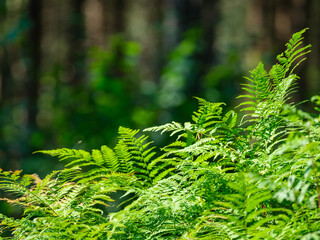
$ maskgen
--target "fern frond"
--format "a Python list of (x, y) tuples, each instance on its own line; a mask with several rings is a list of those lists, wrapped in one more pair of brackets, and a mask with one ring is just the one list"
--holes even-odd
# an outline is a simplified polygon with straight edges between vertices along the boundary
[[(289, 41), (286, 45), (287, 48), (284, 53), (281, 54), (277, 56), (277, 60), (278, 60), (282, 68), (281, 75), (278, 76), (278, 80), (279, 78), (283, 79), (287, 77), (287, 72), (290, 76), (294, 70), (305, 58), (302, 57), (311, 51), (307, 50), (312, 46), (310, 44), (306, 46), (300, 47), (302, 44), (302, 40), (304, 39), (302, 35), (309, 29), (307, 28), (304, 29), (296, 33), (294, 33)], [(294, 65), (293, 65), (298, 58), (303, 59), (299, 61), (299, 62)]]
[(114, 150), (116, 156), (119, 164), (118, 164), (117, 168), (119, 172), (125, 173), (132, 174), (134, 173), (134, 169), (132, 168), (132, 164), (130, 160), (131, 159), (131, 155), (129, 151), (127, 146), (120, 140), (119, 141), (115, 147)]
[(211, 137), (207, 137), (209, 138), (203, 138), (193, 144), (189, 146), (183, 147), (185, 148), (175, 150), (171, 149), (170, 148), (170, 153), (188, 153), (193, 155), (196, 156), (203, 153), (207, 152), (213, 149), (215, 144), (218, 142), (215, 138)]
[(162, 156), (156, 158), (156, 152), (154, 151), (155, 147), (150, 147), (151, 142), (146, 142), (148, 137), (143, 135), (138, 138), (135, 137), (138, 132), (137, 130), (132, 130), (127, 128), (119, 127), (119, 141), (120, 145), (124, 145), (129, 155), (126, 157), (130, 157), (127, 162), (130, 162), (130, 165), (135, 175), (136, 176), (145, 180), (149, 185), (158, 181), (162, 178), (168, 175), (173, 169), (172, 162), (168, 161)]
[[(178, 133), (177, 141), (182, 138), (186, 139), (187, 145), (192, 145), (196, 140), (201, 138), (202, 135), (211, 132), (218, 126), (216, 125), (222, 122), (222, 108), (221, 106), (225, 103), (212, 103), (205, 100), (201, 98), (195, 98), (198, 100), (199, 104), (198, 110), (193, 113), (192, 117), (193, 123), (187, 122), (183, 125), (180, 123), (174, 122), (167, 124), (159, 126), (148, 128), (143, 131), (149, 131), (154, 132), (161, 131), (161, 134), (165, 132), (171, 132), (170, 137)], [(233, 115), (231, 119), (231, 124), (234, 124), (234, 118), (235, 114), (229, 111), (227, 117), (228, 119), (231, 113)], [(227, 121), (226, 117), (224, 120)]]
[[(257, 236), (262, 237), (261, 231), (265, 232), (264, 239), (268, 239), (268, 234), (273, 231), (272, 226), (275, 222), (278, 224), (284, 224), (290, 220), (290, 216), (293, 212), (285, 208), (274, 208), (269, 205), (270, 200), (274, 197), (269, 189), (259, 188), (256, 184), (252, 184), (252, 178), (247, 174), (239, 173), (241, 174), (236, 174), (234, 179), (228, 183), (228, 186), (232, 191), (228, 194), (221, 197), (226, 200), (218, 204), (232, 212), (227, 215), (225, 215), (234, 226), (242, 226), (242, 230), (238, 233), (245, 238)], [(269, 239), (273, 239), (270, 236), (269, 234)]]
[(266, 118), (272, 115), (278, 115), (284, 103), (290, 99), (290, 95), (295, 91), (295, 84), (298, 77), (293, 74), (294, 69), (306, 58), (301, 59), (298, 63), (295, 64), (296, 60), (300, 59), (310, 52), (309, 47), (310, 49), (311, 45), (301, 47), (303, 38), (302, 35), (307, 29), (306, 29), (294, 34), (286, 45), (287, 49), (281, 54), (277, 56), (278, 64), (274, 65), (268, 73), (264, 68), (263, 64), (260, 62), (256, 69), (250, 72), (251, 74), (250, 78), (245, 78), (251, 83), (243, 85), (242, 89), (248, 92), (249, 94), (240, 95), (239, 98), (246, 98), (249, 99), (239, 104), (238, 107), (246, 106), (241, 109), (241, 111), (247, 111), (252, 112), (248, 115), (254, 117), (253, 121), (259, 121), (258, 119)]
[(75, 149), (61, 148), (63, 149), (47, 150), (37, 151), (34, 153), (43, 153), (52, 156), (56, 156), (62, 161), (70, 159), (91, 159), (91, 154), (86, 151), (80, 149)]
[(161, 135), (162, 134), (166, 132), (173, 132), (169, 135), (171, 136), (182, 131), (183, 131), (188, 128), (184, 128), (180, 123), (172, 121), (174, 122), (170, 123), (164, 125), (152, 127), (144, 129), (143, 131), (156, 132), (157, 132), (161, 131)]
[(195, 98), (199, 101), (199, 106), (198, 111), (193, 113), (192, 119), (195, 123), (195, 129), (199, 132), (203, 131), (205, 128), (204, 133), (205, 133), (212, 130), (217, 123), (221, 122), (222, 116), (222, 105), (226, 105), (223, 103), (212, 103), (205, 100), (201, 98)]

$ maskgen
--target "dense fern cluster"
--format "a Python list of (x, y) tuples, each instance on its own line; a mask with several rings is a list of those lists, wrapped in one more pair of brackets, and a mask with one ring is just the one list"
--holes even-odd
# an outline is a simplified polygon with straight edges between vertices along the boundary
[[(295, 104), (288, 101), (299, 78), (293, 72), (309, 51), (310, 45), (304, 46), (302, 42), (304, 30), (294, 34), (287, 45), (287, 50), (277, 57), (278, 61), (268, 72), (260, 62), (242, 87), (247, 93), (239, 96), (245, 100), (238, 106), (245, 114), (240, 120), (235, 110), (225, 111), (222, 103), (210, 103), (198, 97), (199, 108), (192, 116), (192, 122), (180, 123), (174, 122), (144, 130), (171, 134), (174, 139), (170, 144), (160, 149), (155, 148), (146, 136), (135, 130), (120, 127), (118, 143), (113, 149), (105, 146), (91, 152), (72, 149), (59, 149), (39, 152), (58, 157), (66, 162), (65, 169), (56, 171), (42, 179), (35, 175), (22, 175), (20, 171), (11, 172), (0, 170), (0, 188), (8, 193), (8, 198), (0, 199), (24, 208), (22, 219), (14, 219), (0, 214), (2, 230), (10, 230), (12, 239), (156, 239), (278, 239), (320, 239), (320, 192), (319, 188), (320, 150), (320, 115), (312, 115), (297, 109)], [(111, 204), (110, 193), (122, 190), (127, 195), (132, 196), (123, 210), (113, 213), (107, 213), (104, 206)], [(318, 107), (320, 97), (316, 96), (312, 99)]]

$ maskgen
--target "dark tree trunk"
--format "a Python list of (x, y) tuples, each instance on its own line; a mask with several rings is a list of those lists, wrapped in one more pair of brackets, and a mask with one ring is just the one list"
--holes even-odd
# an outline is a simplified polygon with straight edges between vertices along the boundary
[(177, 18), (178, 26), (178, 30), (177, 35), (178, 33), (178, 39), (181, 40), (185, 31), (186, 31), (192, 27), (199, 27), (201, 21), (200, 17), (201, 7), (200, 1), (192, 0), (174, 0), (175, 9)]
[[(305, 0), (296, 0), (294, 1), (292, 0), (291, 6), (292, 6), (290, 14), (292, 25), (291, 30), (292, 34), (303, 29), (307, 27), (307, 17), (306, 13), (307, 5), (306, 7), (307, 1)], [(295, 70), (296, 74), (300, 77), (299, 84), (298, 99), (296, 99), (300, 102), (308, 98), (310, 97), (308, 95), (307, 97), (308, 89), (308, 84), (306, 80), (306, 74), (308, 66), (310, 62), (309, 60), (304, 62)], [(310, 43), (306, 40), (304, 40), (305, 44), (306, 44)], [(307, 37), (309, 33), (307, 31), (306, 35)]]
[(30, 132), (34, 131), (37, 125), (36, 120), (38, 109), (39, 84), (41, 56), (41, 27), (42, 20), (41, 16), (42, 4), (42, 0), (30, 0), (28, 6), (29, 18), (31, 22), (31, 27), (28, 33), (28, 50), (27, 54), (28, 62), (27, 61), (28, 69), (28, 76), (26, 89), (27, 93), (28, 113), (27, 124)]
[(68, 53), (68, 73), (69, 71), (68, 77), (68, 81), (74, 86), (81, 85), (84, 79), (85, 75), (85, 58), (86, 56), (84, 47), (85, 33), (84, 18), (83, 9), (84, 0), (72, 0), (70, 4), (71, 4), (71, 11), (69, 15), (68, 24), (68, 48), (69, 46)]
[[(0, 50), (0, 105), (3, 105), (4, 102), (11, 97), (12, 91), (11, 87), (13, 86), (13, 80), (10, 67), (9, 54), (8, 56), (7, 50), (4, 45)], [(5, 1), (0, 1), (0, 22), (5, 22), (6, 17), (7, 13), (6, 5), (6, 1), (4, 0)]]
[(309, 29), (307, 36), (307, 42), (312, 44), (312, 63), (317, 66), (319, 66), (320, 64), (320, 14), (318, 14), (320, 10), (320, 1), (316, 0), (306, 0), (305, 8), (306, 6), (305, 12), (307, 13), (306, 20), (307, 18), (306, 27), (310, 27), (310, 31)]
[(103, 34), (106, 42), (108, 42), (109, 38), (112, 34), (119, 33), (123, 32), (125, 28), (125, 12), (127, 5), (127, 4), (126, 0), (100, 0), (103, 10)]
[(217, 1), (215, 0), (202, 0), (203, 3), (201, 7), (202, 24), (204, 28), (204, 36), (203, 36), (205, 40), (204, 47), (202, 55), (202, 61), (206, 64), (211, 65), (214, 60), (214, 51), (213, 46), (215, 45), (214, 42), (216, 37), (215, 34), (215, 23), (217, 22), (218, 16)]
[[(196, 76), (192, 76), (196, 79), (201, 79), (207, 72), (214, 62), (214, 49), (213, 49), (215, 37), (215, 24), (218, 18), (217, 0), (175, 0), (175, 6), (177, 18), (178, 26), (178, 39), (181, 40), (184, 34), (188, 29), (195, 28), (199, 28), (202, 32), (202, 36), (200, 36), (199, 43), (201, 46), (198, 53), (196, 57), (197, 65), (198, 66)], [(202, 93), (201, 84), (194, 80), (190, 87), (191, 95), (198, 95)]]
[(123, 32), (124, 30), (125, 10), (126, 4), (126, 0), (115, 0), (113, 1), (114, 9), (114, 16), (113, 27), (114, 33), (116, 33)]
[(262, 5), (263, 17), (263, 26), (266, 31), (264, 37), (268, 40), (267, 45), (268, 43), (268, 47), (270, 47), (274, 46), (275, 41), (276, 37), (275, 28), (275, 18), (276, 4), (275, 0), (264, 0)]
[(0, 78), (0, 105), (2, 105), (6, 102), (10, 102), (10, 100), (12, 97), (13, 92), (14, 80), (11, 71), (9, 56), (9, 55), (6, 48), (4, 46), (0, 51)]

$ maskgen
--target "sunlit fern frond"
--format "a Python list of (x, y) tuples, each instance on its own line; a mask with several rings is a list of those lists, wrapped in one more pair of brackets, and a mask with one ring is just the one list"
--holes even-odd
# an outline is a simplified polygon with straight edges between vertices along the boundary
[(38, 151), (53, 156), (58, 156), (60, 160), (67, 161), (66, 167), (71, 168), (77, 168), (82, 169), (82, 173), (75, 176), (80, 182), (93, 181), (101, 178), (111, 172), (115, 172), (133, 174), (150, 184), (154, 181), (157, 181), (166, 176), (174, 169), (169, 160), (163, 158), (163, 156), (156, 156), (155, 148), (150, 146), (151, 142), (147, 142), (147, 137), (143, 135), (139, 137), (135, 137), (139, 131), (121, 127), (119, 129), (119, 140), (114, 149), (112, 149), (106, 146), (102, 146), (100, 150), (92, 150), (92, 153), (82, 150), (72, 149), (61, 149), (42, 151)]
[(148, 185), (160, 180), (163, 176), (164, 177), (172, 171), (173, 167), (168, 159), (164, 159), (164, 156), (156, 156), (155, 147), (150, 147), (151, 142), (147, 142), (147, 136), (143, 135), (137, 138), (136, 135), (139, 132), (136, 130), (132, 130), (127, 128), (119, 127), (119, 139), (120, 145), (124, 145), (126, 149), (127, 153), (129, 153), (130, 157), (129, 163), (132, 169), (134, 174), (139, 178), (143, 179)]
[(286, 45), (287, 49), (284, 52), (277, 56), (277, 60), (279, 61), (279, 64), (276, 64), (274, 68), (276, 71), (272, 76), (274, 80), (274, 84), (279, 85), (279, 84), (283, 78), (284, 79), (293, 73), (294, 69), (303, 61), (306, 59), (305, 55), (309, 53), (311, 45), (309, 44), (305, 46), (303, 46), (303, 42), (302, 42), (304, 38), (303, 35), (308, 29), (309, 28), (306, 28), (296, 33), (294, 33), (289, 41)]
[(252, 112), (249, 115), (254, 118), (250, 121), (257, 121), (262, 118), (266, 118), (272, 115), (277, 115), (282, 108), (285, 102), (290, 99), (290, 95), (294, 92), (297, 76), (293, 74), (294, 69), (305, 59), (305, 55), (310, 52), (311, 45), (302, 46), (303, 37), (302, 36), (307, 29), (302, 30), (302, 31), (295, 33), (286, 45), (287, 49), (282, 54), (278, 55), (277, 59), (279, 63), (274, 65), (271, 69), (269, 73), (265, 70), (263, 64), (259, 63), (256, 69), (250, 72), (251, 76), (248, 78), (249, 84), (244, 84), (242, 89), (249, 93), (238, 97), (248, 99), (238, 105), (238, 107), (245, 106), (240, 110)]
[(122, 212), (116, 213), (111, 217), (111, 224), (123, 223), (122, 227), (118, 228), (118, 234), (114, 234), (114, 239), (168, 239), (173, 239), (182, 235), (188, 228), (188, 221), (194, 221), (201, 211), (202, 213), (202, 208), (199, 204), (200, 199), (196, 194), (195, 189), (192, 188), (184, 176), (180, 175), (175, 175), (168, 178), (160, 180), (152, 187), (148, 189), (142, 189), (139, 194), (139, 198)]
[[(22, 218), (13, 222), (11, 218), (5, 218), (0, 213), (0, 226), (4, 224), (10, 228), (17, 239), (23, 239), (27, 236), (38, 239), (63, 238), (72, 239), (72, 235), (78, 235), (76, 231), (82, 231), (86, 232), (85, 236), (91, 232), (89, 226), (100, 226), (105, 220), (101, 206), (105, 206), (112, 200), (107, 194), (118, 189), (116, 185), (110, 181), (100, 181), (93, 184), (67, 181), (65, 178), (61, 178), (61, 173), (63, 176), (63, 170), (47, 175), (43, 180), (36, 175), (21, 175), (20, 172), (12, 172), (0, 171), (0, 187), (8, 193), (8, 197), (0, 199), (11, 204), (20, 206), (24, 209)], [(124, 175), (121, 179), (130, 178)], [(109, 176), (103, 176), (107, 179)]]
[(250, 77), (246, 77), (246, 79), (250, 82), (247, 84), (243, 84), (243, 85), (242, 89), (249, 93), (245, 95), (240, 95), (239, 98), (246, 98), (250, 100), (244, 101), (237, 106), (239, 107), (244, 105), (247, 107), (242, 108), (241, 111), (245, 111), (262, 112), (264, 109), (265, 111), (263, 103), (266, 102), (265, 105), (268, 103), (271, 97), (272, 91), (272, 87), (269, 78), (268, 74), (264, 68), (264, 65), (260, 62), (256, 68), (254, 70), (250, 71)]
[(222, 112), (223, 110), (221, 106), (226, 104), (222, 103), (212, 103), (205, 100), (201, 98), (195, 98), (197, 99), (199, 103), (199, 107), (197, 111), (193, 113), (192, 119), (195, 123), (195, 127), (199, 133), (206, 133), (213, 130), (216, 124), (221, 122), (222, 116)]
[(34, 152), (37, 153), (42, 153), (47, 154), (54, 157), (58, 157), (60, 161), (64, 161), (66, 160), (71, 161), (65, 166), (71, 167), (75, 166), (79, 167), (88, 165), (93, 164), (98, 164), (92, 158), (90, 153), (84, 150), (79, 149), (75, 149), (61, 148), (62, 149), (49, 150), (45, 150)]
[(201, 98), (195, 98), (198, 100), (199, 104), (198, 110), (193, 113), (192, 117), (193, 123), (187, 122), (183, 124), (175, 122), (169, 123), (164, 125), (148, 128), (143, 131), (151, 131), (156, 132), (161, 131), (161, 134), (165, 132), (171, 132), (170, 136), (174, 135), (178, 133), (177, 141), (183, 138), (188, 145), (192, 144), (198, 139), (200, 139), (203, 134), (207, 134), (215, 129), (217, 124), (222, 122), (222, 108), (221, 106), (225, 103), (212, 103), (205, 100)]
[(238, 228), (237, 234), (241, 237), (238, 239), (246, 239), (250, 238), (257, 239), (274, 239), (273, 233), (274, 225), (285, 225), (290, 219), (292, 212), (290, 209), (279, 207), (275, 207), (269, 204), (272, 202), (273, 196), (270, 189), (254, 184), (255, 180), (248, 174), (242, 173), (231, 174), (230, 182), (229, 180), (228, 185), (231, 192), (220, 197), (224, 200), (217, 204), (223, 208), (219, 213), (220, 215), (226, 217), (227, 221), (222, 221), (227, 226), (231, 227), (231, 229)]
[(55, 188), (49, 182), (58, 172), (54, 172), (50, 174), (42, 181), (36, 174), (29, 175), (29, 174), (22, 175), (20, 171), (0, 171), (0, 187), (3, 191), (8, 193), (12, 198), (5, 198), (1, 199), (11, 204), (16, 205), (23, 207), (35, 206), (42, 205), (46, 207), (50, 211), (55, 212), (51, 207), (51, 202), (49, 197), (44, 194), (51, 190)]

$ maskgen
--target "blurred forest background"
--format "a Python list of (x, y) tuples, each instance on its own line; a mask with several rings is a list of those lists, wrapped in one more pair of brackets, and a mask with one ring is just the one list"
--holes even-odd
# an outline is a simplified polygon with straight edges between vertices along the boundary
[(236, 96), (239, 92), (243, 77), (261, 61), (265, 62), (267, 67), (274, 63), (275, 56), (284, 50), (284, 45), (293, 33), (307, 27), (311, 28), (306, 34), (306, 42), (313, 45), (309, 60), (301, 65), (297, 71), (301, 78), (299, 95), (295, 96), (297, 100), (309, 99), (311, 95), (317, 94), (320, 88), (320, 0), (0, 0), (0, 167), (6, 169), (24, 169), (25, 173), (37, 172), (41, 176), (54, 169), (61, 167), (57, 161), (32, 154), (35, 150), (69, 147), (89, 150), (105, 144), (112, 147), (120, 125), (132, 128), (143, 128), (171, 121), (189, 121), (190, 113), (196, 109), (197, 103), (193, 96), (201, 97), (211, 101), (222, 101), (231, 106), (236, 104)]

